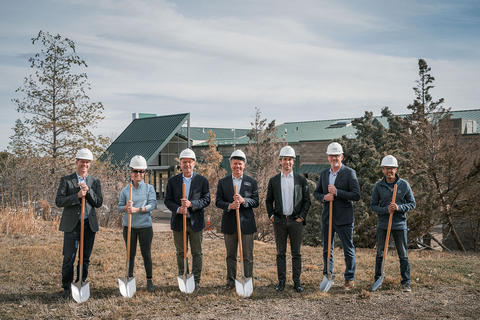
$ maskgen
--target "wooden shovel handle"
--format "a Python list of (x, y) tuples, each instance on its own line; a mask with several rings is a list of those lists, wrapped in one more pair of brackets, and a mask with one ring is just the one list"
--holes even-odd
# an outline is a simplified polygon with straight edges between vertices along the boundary
[[(82, 197), (81, 204), (81, 221), (80, 240), (80, 244), (79, 248), (80, 252), (80, 260), (79, 262), (80, 266), (83, 265), (83, 254), (84, 248), (83, 250), (84, 244), (84, 230), (85, 206), (85, 197)], [(82, 279), (79, 280), (82, 281)]]
[[(187, 219), (186, 214), (183, 214), (183, 240), (184, 256), (184, 260), (187, 256), (187, 232), (186, 234), (187, 223), (186, 225)], [(182, 198), (186, 198), (186, 186), (184, 182), (182, 185)], [(186, 266), (185, 267), (186, 269)]]
[[(239, 210), (237, 207), (236, 211), (237, 229), (237, 234), (239, 250), (240, 261), (243, 261), (243, 253), (242, 240), (242, 236), (240, 222), (240, 217)], [(237, 186), (234, 186), (234, 193), (237, 194)]]
[[(127, 242), (127, 260), (128, 262), (130, 258), (131, 240), (131, 216), (132, 214), (127, 212), (128, 214), (128, 223)], [(129, 186), (129, 201), (132, 201), (132, 183), (130, 183)]]
[[(390, 236), (391, 228), (393, 217), (393, 211), (389, 216), (389, 220), (387, 229), (386, 242), (385, 241), (384, 256), (383, 254), (384, 259), (385, 259), (388, 249), (388, 245)], [(395, 183), (394, 187), (392, 199), (391, 203), (395, 203), (396, 199), (397, 190), (397, 186)]]
[(331, 253), (332, 231), (332, 224), (333, 206), (333, 201), (330, 201), (329, 204), (329, 221), (328, 240), (328, 245), (327, 262), (327, 275), (329, 275), (329, 270)]

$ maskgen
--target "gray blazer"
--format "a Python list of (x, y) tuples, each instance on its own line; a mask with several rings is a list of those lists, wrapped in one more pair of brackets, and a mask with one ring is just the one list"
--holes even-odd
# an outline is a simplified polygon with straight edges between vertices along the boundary
[[(78, 198), (78, 193), (80, 189), (78, 182), (76, 171), (75, 173), (61, 178), (55, 201), (57, 207), (62, 207), (64, 208), (60, 223), (59, 230), (65, 232), (69, 232), (73, 231), (79, 220), (81, 212), (81, 198)], [(96, 211), (95, 208), (101, 207), (103, 200), (100, 181), (92, 176), (88, 175), (85, 182), (90, 189), (86, 196), (86, 210), (85, 214), (88, 214), (90, 228), (93, 232), (97, 232), (99, 230)]]

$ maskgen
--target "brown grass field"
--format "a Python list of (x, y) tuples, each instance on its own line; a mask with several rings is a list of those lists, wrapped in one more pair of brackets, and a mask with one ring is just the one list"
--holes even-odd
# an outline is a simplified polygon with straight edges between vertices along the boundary
[(277, 282), (275, 258), (275, 244), (256, 241), (254, 251), (254, 293), (250, 298), (242, 299), (234, 292), (226, 293), (221, 289), (225, 284), (225, 250), (223, 240), (215, 235), (208, 233), (204, 234), (202, 289), (189, 295), (180, 292), (176, 278), (177, 270), (173, 240), (170, 232), (155, 233), (153, 242), (154, 280), (157, 290), (154, 294), (147, 292), (142, 259), (138, 249), (135, 272), (137, 291), (131, 299), (125, 299), (119, 292), (117, 278), (125, 276), (125, 247), (120, 230), (102, 229), (97, 234), (91, 261), (89, 279), (91, 296), (87, 302), (79, 305), (71, 299), (65, 301), (61, 300), (61, 269), (63, 233), (57, 230), (58, 223), (36, 220), (36, 231), (33, 235), (0, 234), (0, 319), (161, 319), (165, 318), (198, 319), (220, 319), (227, 318), (250, 319), (339, 319), (409, 319), (480, 318), (480, 256), (476, 254), (447, 253), (415, 250), (409, 253), (412, 271), (412, 293), (401, 293), (398, 259), (394, 247), (390, 251), (386, 266), (386, 279), (381, 289), (374, 293), (370, 292), (373, 283), (374, 261), (374, 249), (357, 249), (357, 270), (354, 290), (346, 292), (342, 290), (344, 265), (342, 251), (335, 249), (335, 272), (337, 279), (329, 293), (320, 293), (318, 287), (322, 277), (321, 247), (302, 247), (303, 268), (302, 281), (306, 292), (298, 293), (293, 290), (291, 279), (291, 264), (287, 265), (287, 288), (278, 294), (274, 289)]

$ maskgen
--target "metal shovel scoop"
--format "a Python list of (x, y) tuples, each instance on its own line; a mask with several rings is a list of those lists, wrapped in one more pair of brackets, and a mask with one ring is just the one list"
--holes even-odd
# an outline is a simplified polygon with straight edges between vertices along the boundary
[[(374, 284), (372, 288), (372, 291), (376, 291), (382, 284), (385, 278), (385, 269), (384, 271), (385, 266), (386, 256), (388, 251), (388, 247), (391, 229), (392, 222), (393, 218), (393, 211), (389, 216), (389, 220), (388, 224), (386, 237), (384, 250), (381, 269), (381, 276)], [(396, 199), (397, 187), (397, 185), (395, 184), (391, 203), (395, 203)]]
[(89, 296), (90, 296), (89, 283), (82, 281), (83, 277), (83, 263), (84, 241), (84, 233), (85, 201), (85, 197), (82, 197), (81, 206), (81, 229), (80, 233), (79, 256), (80, 254), (79, 261), (79, 266), (77, 269), (78, 281), (71, 284), (72, 298), (78, 303), (82, 303), (88, 300)]
[[(186, 231), (187, 227), (186, 218), (187, 220), (186, 214), (183, 214), (183, 237), (184, 259), (184, 271), (183, 275), (177, 277), (180, 291), (188, 294), (192, 293), (195, 289), (194, 276), (191, 274), (187, 275), (188, 264), (187, 251), (187, 235)], [(186, 199), (185, 182), (182, 185), (182, 197)]]
[(327, 267), (327, 273), (324, 277), (319, 287), (320, 291), (324, 292), (328, 292), (332, 285), (333, 285), (335, 277), (334, 275), (330, 273), (330, 266), (331, 248), (331, 244), (332, 238), (331, 240), (332, 230), (332, 217), (333, 205), (333, 201), (330, 201), (329, 208), (329, 221), (328, 242), (328, 246), (327, 263), (326, 261)]
[[(241, 269), (242, 274), (240, 279), (235, 280), (236, 291), (238, 295), (244, 298), (249, 297), (253, 292), (253, 282), (251, 277), (247, 278), (245, 277), (244, 266), (243, 254), (242, 239), (242, 235), (241, 231), (240, 220), (239, 210), (237, 207), (236, 211), (237, 227), (237, 236), (238, 240), (239, 250)], [(237, 194), (237, 188), (235, 185), (234, 190), (235, 194)]]
[[(129, 277), (130, 252), (131, 238), (131, 214), (127, 212), (128, 216), (128, 221), (127, 244), (127, 248), (126, 271), (126, 276), (123, 278), (118, 278), (120, 292), (124, 297), (129, 298), (133, 296), (136, 291), (136, 285), (134, 277)], [(129, 189), (129, 201), (132, 201), (132, 185), (130, 182)]]

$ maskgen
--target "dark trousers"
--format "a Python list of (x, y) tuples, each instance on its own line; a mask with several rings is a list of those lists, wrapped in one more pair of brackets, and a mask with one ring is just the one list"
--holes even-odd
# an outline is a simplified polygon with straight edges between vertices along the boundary
[[(153, 227), (148, 227), (146, 228), (131, 228), (130, 254), (129, 267), (129, 276), (132, 277), (133, 276), (135, 256), (136, 256), (137, 239), (140, 245), (141, 254), (143, 258), (146, 275), (146, 279), (152, 279), (152, 266), (151, 249), (151, 245), (153, 237)], [(123, 236), (127, 246), (127, 239), (128, 227), (123, 227)]]
[[(79, 246), (80, 240), (81, 222), (79, 221), (73, 231), (64, 233), (63, 253), (62, 276), (62, 287), (66, 289), (70, 289), (74, 274), (74, 266), (76, 254)], [(83, 264), (82, 281), (85, 281), (87, 277), (90, 259), (94, 243), (95, 236), (95, 232), (91, 231), (88, 221), (85, 221), (84, 228), (84, 241)], [(79, 261), (77, 262), (77, 273), (75, 282), (78, 282)]]
[[(237, 233), (232, 234), (224, 234), (225, 243), (227, 254), (226, 260), (227, 268), (227, 284), (235, 285), (235, 282), (237, 270), (237, 256), (238, 240)], [(246, 278), (252, 277), (253, 269), (253, 258), (254, 234), (242, 234), (242, 243), (244, 266), (244, 272)]]
[(274, 231), (277, 253), (276, 259), (278, 280), (285, 282), (286, 280), (286, 261), (287, 239), (289, 236), (290, 241), (292, 260), (292, 265), (293, 281), (300, 283), (301, 267), (301, 246), (303, 238), (303, 222), (298, 222), (293, 219), (284, 219), (279, 222), (274, 224)]
[[(353, 230), (354, 226), (353, 224), (339, 225), (332, 223), (332, 239), (330, 265), (330, 272), (333, 273), (334, 264), (333, 253), (335, 234), (339, 234), (338, 235), (341, 241), (344, 252), (344, 257), (345, 261), (346, 269), (344, 274), (345, 280), (354, 280), (355, 274), (356, 265), (355, 256), (355, 249), (353, 243)], [(326, 275), (327, 271), (328, 243), (328, 224), (322, 224), (322, 233), (323, 253), (323, 257), (324, 265), (323, 274)]]
[[(191, 220), (187, 217), (187, 243), (186, 247), (188, 252), (188, 243), (190, 243), (191, 252), (192, 258), (192, 272), (194, 276), (194, 280), (196, 284), (200, 284), (202, 269), (202, 261), (203, 257), (202, 252), (202, 248), (203, 230), (194, 231), (191, 226)], [(177, 264), (179, 276), (184, 274), (184, 256), (183, 235), (183, 231), (173, 231), (174, 243), (176, 248)], [(187, 267), (186, 273), (189, 274), (188, 265)]]
[[(400, 272), (402, 279), (401, 284), (410, 284), (410, 265), (408, 257), (407, 244), (407, 230), (390, 230), (394, 240), (400, 262)], [(387, 229), (377, 229), (377, 252), (376, 256), (375, 277), (375, 281), (381, 277), (381, 267), (383, 258), (383, 254), (385, 246)]]

